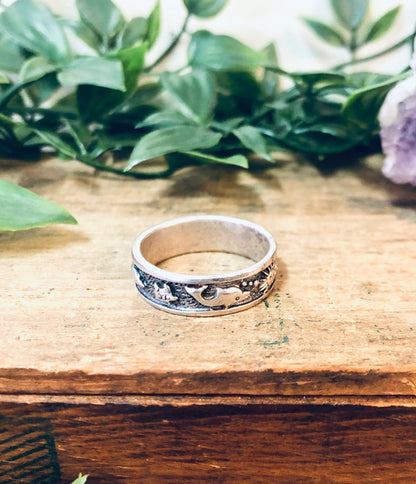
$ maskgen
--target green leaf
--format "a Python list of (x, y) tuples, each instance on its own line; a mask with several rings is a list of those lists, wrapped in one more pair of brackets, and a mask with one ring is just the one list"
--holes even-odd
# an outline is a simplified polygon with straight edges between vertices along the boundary
[(26, 82), (17, 82), (13, 84), (8, 85), (4, 90), (0, 89), (0, 114), (5, 106), (10, 106), (11, 102), (17, 99), (17, 105), (19, 108), (23, 106), (22, 99), (16, 96), (22, 89), (30, 85), (34, 81), (28, 81)]
[(61, 154), (68, 158), (73, 159), (77, 158), (77, 153), (69, 144), (65, 142), (57, 135), (47, 131), (42, 131), (37, 129), (33, 129), (33, 132), (37, 134), (46, 144), (51, 146), (57, 150), (59, 154)]
[(76, 5), (82, 21), (98, 34), (101, 38), (106, 39), (110, 38), (121, 30), (125, 24), (125, 21), (120, 11), (114, 3), (110, 0), (76, 0)]
[(147, 117), (141, 122), (135, 125), (136, 128), (139, 128), (151, 126), (166, 127), (173, 126), (190, 124), (190, 120), (179, 112), (170, 110), (165, 110), (153, 113)]
[(148, 43), (150, 48), (152, 47), (156, 40), (159, 34), (160, 28), (160, 5), (159, 0), (157, 1), (152, 11), (147, 19), (147, 30), (145, 39)]
[(265, 141), (262, 135), (259, 130), (252, 126), (246, 125), (233, 130), (232, 134), (237, 137), (244, 146), (249, 150), (254, 152), (263, 158), (273, 163), (273, 160), (269, 153), (268, 153)]
[(266, 62), (266, 56), (262, 53), (251, 48), (231, 37), (223, 35), (215, 35), (205, 31), (198, 31), (192, 35), (191, 41), (188, 50), (188, 55), (190, 66), (199, 67), (210, 69), (216, 71), (245, 71), (254, 69), (262, 65)]
[(291, 72), (283, 71), (279, 66), (272, 65), (265, 66), (266, 71), (271, 71), (278, 74), (282, 74), (292, 79), (297, 85), (297, 89), (301, 88), (303, 83), (309, 90), (314, 87), (319, 88), (325, 86), (341, 84), (345, 84), (347, 78), (345, 74), (330, 72), (313, 71), (309, 72)]
[(98, 120), (122, 103), (137, 90), (138, 80), (144, 64), (144, 58), (147, 48), (146, 43), (139, 46), (126, 48), (113, 55), (110, 61), (120, 63), (122, 68), (122, 76), (124, 79), (125, 88), (124, 92), (106, 87), (87, 85), (82, 85), (77, 88), (77, 105), (82, 118), (85, 122), (89, 122), (93, 120)]
[(72, 86), (85, 84), (104, 87), (121, 91), (126, 91), (122, 63), (118, 60), (107, 59), (100, 57), (85, 57), (80, 57), (75, 59), (58, 74), (58, 79), (62, 85)]
[(148, 47), (147, 43), (141, 44), (143, 45), (130, 47), (121, 50), (113, 57), (121, 61), (127, 94), (129, 96), (135, 92), (138, 86), (139, 77), (143, 69), (145, 60), (145, 56)]
[[(87, 147), (91, 141), (92, 137), (92, 133), (90, 131), (87, 126), (80, 122), (71, 122), (64, 118), (63, 123), (72, 137), (74, 141), (80, 155), (83, 156), (88, 156), (88, 149)], [(69, 148), (72, 149), (71, 145)]]
[(184, 153), (191, 157), (204, 162), (208, 163), (221, 164), (225, 164), (237, 166), (241, 168), (248, 169), (249, 167), (248, 161), (246, 157), (242, 155), (238, 154), (239, 155), (233, 155), (229, 157), (219, 157), (208, 154), (195, 151), (189, 151)]
[(368, 9), (368, 0), (331, 0), (331, 5), (336, 17), (342, 26), (349, 30), (354, 30), (358, 28), (363, 21)]
[(124, 100), (123, 92), (98, 86), (86, 85), (79, 85), (76, 91), (76, 104), (79, 112), (84, 123), (88, 123), (94, 121), (99, 121), (102, 117), (106, 115), (120, 103)]
[(303, 17), (301, 20), (318, 36), (323, 40), (328, 43), (334, 46), (340, 47), (344, 47), (348, 45), (347, 41), (339, 31), (332, 27), (322, 22), (309, 18)]
[(1, 16), (1, 26), (14, 40), (17, 44), (28, 50), (53, 61), (59, 64), (65, 63), (69, 57), (69, 50), (67, 41), (63, 29), (52, 13), (43, 3), (38, 0), (18, 0), (4, 10)]
[(343, 152), (350, 149), (359, 144), (362, 140), (364, 136), (356, 137), (351, 136), (347, 138), (342, 138), (328, 134), (321, 130), (308, 130), (306, 129), (302, 132), (294, 133), (282, 140), (284, 144), (292, 149), (302, 152), (320, 155), (325, 155)]
[(121, 34), (121, 44), (123, 48), (132, 46), (136, 43), (145, 39), (147, 33), (148, 27), (148, 23), (146, 18), (140, 17), (135, 17), (128, 22), (125, 27)]
[(131, 133), (110, 133), (96, 132), (95, 135), (97, 139), (97, 144), (91, 152), (91, 156), (95, 157), (99, 156), (106, 151), (111, 150), (119, 149), (128, 147), (133, 148), (137, 143), (138, 138), (137, 134)]
[[(8, 72), (18, 73), (20, 69), (22, 64), (25, 60), (17, 44), (7, 35), (0, 37), (0, 70)], [(1, 21), (0, 26), (1, 28)]]
[(0, 84), (9, 84), (10, 82), (10, 81), (4, 74), (0, 72)]
[(252, 104), (262, 98), (262, 91), (254, 73), (249, 71), (242, 72), (234, 71), (223, 71), (215, 73), (217, 81), (218, 87), (217, 91), (224, 95), (238, 98), (239, 104)]
[(130, 115), (136, 111), (142, 109), (144, 105), (148, 105), (161, 93), (162, 89), (161, 85), (157, 82), (148, 82), (148, 83), (140, 85), (133, 94), (132, 96), (124, 100), (119, 106), (114, 109), (114, 112), (121, 114), (126, 114)]
[(57, 67), (49, 62), (48, 60), (42, 57), (32, 57), (27, 61), (23, 64), (19, 74), (19, 81), (24, 82), (34, 81), (40, 79), (46, 75), (57, 70)]
[[(81, 21), (72, 19), (60, 18), (59, 20), (62, 26), (66, 29), (70, 30), (69, 36), (68, 36), (71, 41), (71, 32), (83, 42), (97, 52), (100, 51), (102, 41), (100, 37), (95, 30), (94, 30), (88, 25)], [(74, 48), (72, 45), (73, 52), (74, 54)], [(84, 56), (87, 53), (83, 52)]]
[(409, 72), (392, 77), (387, 81), (357, 90), (346, 100), (342, 107), (342, 112), (343, 118), (351, 122), (364, 129), (370, 130), (377, 128), (377, 116), (381, 106), (387, 94), (397, 82), (411, 76)]
[(339, 106), (345, 102), (349, 95), (350, 95), (354, 92), (354, 88), (350, 86), (342, 85), (327, 85), (320, 88), (315, 91), (316, 98), (316, 103), (318, 106), (322, 104), (324, 106), (333, 106), (339, 113)]
[(332, 136), (341, 139), (351, 140), (353, 138), (352, 133), (353, 130), (350, 125), (341, 119), (331, 119), (330, 123), (326, 122), (319, 122), (310, 125), (297, 127), (292, 131), (296, 135), (301, 135), (309, 133), (320, 133)]
[(227, 135), (231, 133), (231, 131), (238, 127), (239, 125), (243, 123), (246, 119), (245, 117), (237, 117), (233, 118), (229, 118), (221, 121), (214, 121), (209, 125), (220, 131), (225, 135)]
[[(48, 74), (47, 74), (39, 79), (34, 83), (27, 87), (25, 92), (28, 94), (34, 105), (34, 106), (38, 106), (49, 99), (52, 95), (58, 91), (61, 87), (56, 77), (53, 72)], [(51, 118), (55, 117), (54, 116), (53, 112), (56, 109), (54, 108), (48, 111), (48, 116), (51, 112)], [(13, 109), (13, 101), (9, 108)], [(16, 97), (14, 101), (17, 101)], [(44, 119), (47, 121), (47, 118)], [(40, 109), (44, 109), (43, 107)]]
[(178, 102), (180, 111), (186, 116), (199, 124), (204, 125), (210, 120), (216, 103), (215, 80), (213, 74), (206, 70), (200, 69), (194, 69), (190, 72), (184, 75), (166, 72), (161, 75), (161, 82), (163, 86)]
[(151, 132), (142, 137), (136, 145), (126, 166), (125, 171), (129, 170), (136, 165), (146, 160), (165, 155), (169, 153), (178, 152), (184, 152), (202, 149), (206, 149), (216, 145), (221, 138), (221, 134), (214, 132), (202, 127), (190, 126), (175, 126), (159, 129)]
[[(38, 106), (49, 99), (52, 95), (58, 91), (61, 87), (57, 79), (53, 72), (42, 77), (32, 84), (26, 89), (26, 93), (28, 94), (34, 105), (34, 106)], [(50, 110), (49, 109), (48, 114), (51, 113), (51, 118), (53, 118), (53, 112), (56, 109), (54, 108)], [(12, 108), (11, 104), (8, 108)], [(44, 119), (47, 121), (47, 118)]]
[(367, 72), (357, 72), (351, 73), (347, 75), (347, 84), (352, 88), (357, 89), (374, 85), (382, 83), (391, 79), (391, 74), (384, 74), (373, 72)]
[(377, 20), (371, 24), (370, 28), (364, 40), (364, 44), (365, 43), (371, 42), (381, 37), (390, 29), (394, 22), (399, 12), (401, 7), (397, 6), (387, 12), (383, 15)]
[(45, 199), (26, 189), (4, 180), (0, 180), (0, 230), (14, 231), (27, 229), (60, 223), (69, 224), (75, 224), (78, 222), (65, 209), (58, 205)]
[(189, 13), (198, 17), (207, 18), (212, 17), (218, 14), (223, 8), (227, 2), (227, 0), (183, 0), (184, 3)]
[(87, 481), (88, 475), (85, 475), (79, 474), (79, 477), (74, 481), (70, 484), (85, 484)]
[(307, 85), (309, 88), (314, 87), (318, 87), (324, 85), (330, 85), (339, 84), (345, 82), (346, 78), (344, 74), (329, 72), (294, 72), (289, 75), (296, 83), (301, 82)]
[[(264, 94), (266, 98), (274, 96), (277, 92), (279, 88), (279, 77), (274, 73), (267, 69), (265, 69), (261, 83)], [(270, 43), (262, 51), (266, 57), (268, 65), (278, 65), (277, 52), (274, 43)]]

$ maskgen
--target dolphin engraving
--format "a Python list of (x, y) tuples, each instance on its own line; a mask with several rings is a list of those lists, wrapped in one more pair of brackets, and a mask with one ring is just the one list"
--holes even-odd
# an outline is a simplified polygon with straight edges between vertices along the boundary
[(227, 308), (234, 305), (240, 304), (250, 299), (251, 295), (250, 291), (244, 292), (239, 287), (217, 288), (216, 287), (215, 292), (212, 296), (206, 297), (203, 296), (203, 292), (208, 288), (208, 285), (204, 285), (200, 287), (194, 287), (186, 286), (185, 289), (194, 299), (205, 306), (212, 307), (223, 306)]

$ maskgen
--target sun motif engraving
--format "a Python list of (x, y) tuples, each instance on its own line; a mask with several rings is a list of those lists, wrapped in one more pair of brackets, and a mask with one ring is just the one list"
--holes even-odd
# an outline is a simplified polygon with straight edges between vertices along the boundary
[(264, 292), (271, 288), (275, 280), (276, 274), (276, 267), (275, 263), (273, 263), (259, 274), (257, 278), (253, 280), (247, 281), (243, 281), (241, 284), (242, 287), (249, 290), (255, 294), (259, 292)]

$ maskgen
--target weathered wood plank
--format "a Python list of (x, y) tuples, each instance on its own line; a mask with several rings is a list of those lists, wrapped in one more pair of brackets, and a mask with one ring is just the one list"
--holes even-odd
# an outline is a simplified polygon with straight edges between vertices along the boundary
[(299, 397), (316, 396), (335, 397), (339, 398), (350, 397), (371, 397), (378, 396), (415, 398), (414, 387), (415, 378), (412, 372), (385, 372), (331, 371), (318, 371), (274, 372), (270, 370), (261, 371), (236, 371), (220, 372), (216, 371), (196, 372), (189, 371), (173, 372), (143, 372), (135, 374), (87, 374), (81, 371), (48, 373), (35, 370), (17, 369), (3, 370), (0, 379), (1, 394), (10, 398), (14, 395), (54, 395), (62, 397), (71, 395), (95, 397), (102, 396), (121, 395), (158, 397), (162, 396), (203, 397), (214, 395), (248, 397), (265, 396)]
[[(323, 176), (315, 168), (291, 163), (266, 172), (249, 173), (225, 167), (187, 168), (167, 180), (137, 181), (94, 173), (80, 164), (53, 161), (15, 166), (2, 162), (0, 176), (19, 183), (64, 205), (77, 217), (81, 225), (0, 234), (1, 325), (0, 330), (0, 393), (100, 394), (151, 393), (282, 395), (416, 395), (416, 303), (414, 297), (416, 265), (416, 192), (408, 187), (394, 186), (381, 177), (377, 158), (360, 169)], [(210, 319), (186, 318), (157, 311), (138, 299), (130, 272), (130, 247), (135, 234), (158, 222), (193, 213), (218, 213), (246, 218), (264, 226), (273, 233), (279, 246), (280, 278), (272, 296), (263, 304), (244, 312)], [(177, 260), (177, 269), (202, 269), (213, 263), (209, 258)], [(216, 262), (222, 269), (233, 264), (229, 257)]]
[(44, 422), (50, 422), (63, 482), (68, 483), (80, 472), (91, 474), (88, 483), (95, 484), (111, 483), (212, 482), (230, 483), (241, 482), (270, 483), (370, 483), (383, 482), (406, 483), (413, 482), (416, 463), (416, 416), (414, 411), (397, 408), (377, 408), (318, 406), (214, 406), (175, 408), (111, 406), (31, 405), (8, 406), (1, 404), (0, 414), (10, 419), (17, 418), (25, 420), (28, 415)]
[(198, 406), (239, 405), (237, 406), (260, 405), (329, 405), (337, 406), (341, 405), (379, 407), (395, 407), (412, 408), (416, 407), (416, 397), (412, 396), (381, 395), (377, 396), (343, 395), (309, 395), (295, 396), (273, 395), (257, 395), (253, 396), (243, 395), (172, 395), (168, 394), (154, 395), (121, 394), (117, 395), (89, 395), (33, 394), (18, 394), (8, 395), (0, 394), (0, 403), (29, 404), (37, 404), (41, 403), (52, 404), (87, 405), (125, 405), (145, 407), (156, 406), (172, 406), (177, 407)]

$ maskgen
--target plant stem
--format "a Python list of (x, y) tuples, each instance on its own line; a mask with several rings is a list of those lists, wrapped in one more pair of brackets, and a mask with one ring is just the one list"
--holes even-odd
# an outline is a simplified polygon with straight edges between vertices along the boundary
[(4, 109), (12, 98), (19, 93), (19, 91), (27, 87), (37, 81), (35, 80), (30, 80), (32, 81), (28, 81), (21, 83), (15, 84), (5, 91), (3, 95), (0, 99), (0, 112)]
[(357, 29), (355, 28), (354, 27), (351, 31), (351, 36), (349, 48), (350, 54), (350, 61), (353, 62), (356, 60), (357, 40)]
[(377, 53), (367, 57), (363, 58), (356, 58), (344, 63), (334, 66), (332, 70), (340, 70), (346, 67), (365, 62), (370, 61), (383, 56), (405, 45), (415, 37), (416, 31), (389, 47)]
[(11, 120), (2, 114), (0, 112), (0, 129), (4, 134), (5, 137), (11, 142), (17, 146), (21, 145), (15, 134), (13, 130), (14, 124)]
[(182, 36), (186, 32), (187, 25), (191, 15), (188, 13), (185, 19), (181, 29), (177, 35), (173, 39), (171, 43), (159, 56), (153, 63), (145, 68), (143, 72), (150, 72), (166, 58), (175, 48), (179, 42)]
[(99, 170), (114, 173), (120, 175), (127, 176), (139, 179), (148, 179), (163, 178), (168, 176), (174, 172), (170, 167), (163, 171), (152, 173), (143, 173), (128, 171), (126, 172), (122, 169), (117, 168), (109, 165), (105, 165), (95, 160), (90, 157), (85, 157), (81, 156), (77, 158), (77, 160), (87, 165), (95, 168)]

